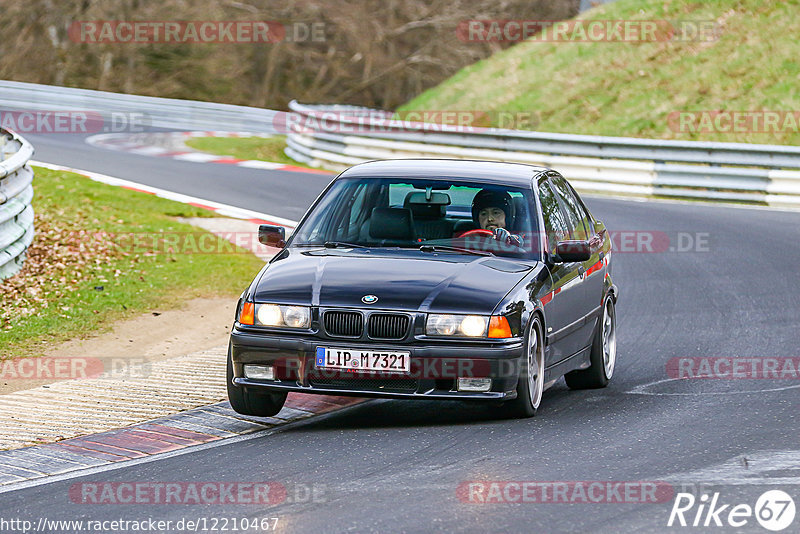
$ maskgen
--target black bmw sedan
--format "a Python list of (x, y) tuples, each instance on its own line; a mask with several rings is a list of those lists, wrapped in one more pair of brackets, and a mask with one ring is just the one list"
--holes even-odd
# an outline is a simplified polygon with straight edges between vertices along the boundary
[(260, 242), (283, 249), (268, 262), (240, 298), (230, 341), (227, 370), (227, 389), (231, 407), (242, 415), (272, 416), (282, 408), (288, 392), (396, 398), (492, 401), (505, 416), (528, 417), (537, 413), (544, 390), (563, 375), (572, 389), (605, 387), (612, 376), (616, 360), (615, 307), (618, 291), (611, 278), (611, 240), (602, 222), (593, 217), (569, 183), (556, 171), (536, 166), (496, 162), (424, 159), (377, 161), (354, 166), (337, 176), (315, 201), (288, 240), (282, 227), (260, 226)]

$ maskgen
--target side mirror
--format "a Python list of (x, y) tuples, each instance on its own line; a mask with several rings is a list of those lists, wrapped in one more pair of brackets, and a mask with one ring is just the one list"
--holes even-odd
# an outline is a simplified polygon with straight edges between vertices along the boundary
[(581, 262), (589, 260), (591, 256), (590, 246), (588, 241), (572, 240), (567, 241), (559, 241), (556, 247), (555, 258), (556, 263), (567, 262)]
[(260, 243), (267, 246), (280, 248), (284, 247), (286, 243), (285, 236), (285, 227), (270, 225), (263, 224), (265, 225), (259, 225), (258, 234), (258, 239)]

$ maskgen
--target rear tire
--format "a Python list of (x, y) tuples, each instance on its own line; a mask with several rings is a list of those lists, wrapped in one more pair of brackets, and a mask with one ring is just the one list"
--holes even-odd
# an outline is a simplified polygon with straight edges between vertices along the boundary
[(586, 369), (573, 371), (565, 375), (565, 381), (570, 389), (594, 389), (606, 387), (613, 375), (616, 359), (616, 325), (615, 304), (610, 294), (605, 298), (602, 314), (596, 328), (590, 355), (590, 367)]
[(517, 398), (502, 405), (501, 410), (506, 417), (513, 418), (528, 418), (534, 416), (538, 411), (542, 398), (544, 387), (544, 344), (540, 319), (535, 315), (531, 320), (526, 340), (525, 357), (522, 362), (522, 366), (517, 386)]
[(226, 383), (228, 399), (232, 409), (236, 412), (243, 415), (258, 416), (264, 417), (277, 415), (283, 407), (288, 393), (254, 393), (243, 387), (237, 386), (233, 384), (233, 367), (231, 353), (231, 346), (229, 345), (227, 361)]

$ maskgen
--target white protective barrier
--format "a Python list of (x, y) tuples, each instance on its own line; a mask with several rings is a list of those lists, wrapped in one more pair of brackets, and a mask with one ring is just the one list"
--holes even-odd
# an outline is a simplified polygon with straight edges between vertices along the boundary
[(250, 107), (122, 94), (6, 81), (0, 81), (0, 110), (86, 110), (99, 112), (107, 122), (119, 113), (144, 114), (146, 125), (179, 130), (210, 130), (234, 132), (289, 133), (287, 154), (304, 163), (336, 170), (364, 161), (383, 158), (429, 157), (465, 159), (472, 158), (531, 163), (552, 167), (563, 173), (579, 190), (631, 196), (653, 196), (757, 203), (783, 207), (800, 207), (800, 146), (678, 141), (549, 133), (490, 128), (448, 129), (437, 124), (421, 123), (381, 124), (364, 129), (364, 115), (386, 117), (387, 113), (353, 106), (310, 106), (292, 102), (289, 113)]
[(784, 207), (800, 207), (800, 147), (789, 146), (676, 141), (560, 134), (488, 128), (447, 127), (440, 124), (407, 122), (382, 118), (383, 112), (350, 106), (307, 106), (293, 101), (290, 105), (292, 112), (301, 116), (288, 121), (294, 128), (288, 139), (287, 155), (309, 165), (339, 170), (358, 163), (376, 159), (421, 158), (482, 159), (536, 164), (553, 168), (564, 174), (578, 190), (630, 196), (652, 196), (756, 203)]
[(25, 254), (33, 239), (34, 233), (34, 218), (31, 203), (33, 196), (33, 173), (28, 162), (33, 154), (33, 147), (23, 138), (11, 132), (0, 129), (0, 279), (10, 277), (19, 271), (25, 258)]

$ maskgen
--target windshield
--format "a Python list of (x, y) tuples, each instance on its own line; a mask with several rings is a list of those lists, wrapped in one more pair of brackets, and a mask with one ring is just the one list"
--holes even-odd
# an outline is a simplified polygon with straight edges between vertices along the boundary
[(425, 251), (465, 251), (537, 259), (539, 248), (536, 224), (538, 217), (532, 217), (534, 203), (531, 190), (499, 185), (442, 179), (374, 178), (356, 178), (336, 181), (297, 230), (291, 241), (291, 246), (345, 246), (415, 248)]

